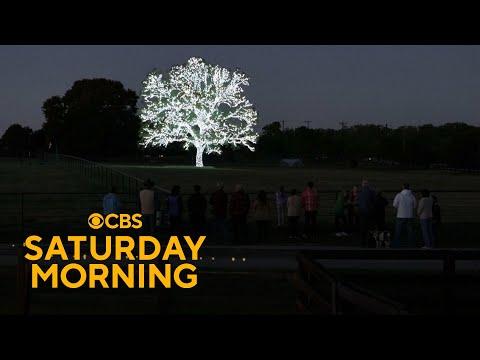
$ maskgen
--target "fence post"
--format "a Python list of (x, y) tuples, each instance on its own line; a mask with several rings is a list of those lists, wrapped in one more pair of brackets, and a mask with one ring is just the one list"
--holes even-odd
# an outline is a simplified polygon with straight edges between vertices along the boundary
[(22, 239), (25, 233), (24, 230), (24, 194), (22, 191), (21, 196), (21, 229)]
[(17, 257), (17, 309), (18, 313), (23, 314), (27, 314), (29, 310), (29, 290), (28, 279), (29, 275), (28, 266), (28, 262), (25, 258), (25, 248), (22, 243), (18, 250)]

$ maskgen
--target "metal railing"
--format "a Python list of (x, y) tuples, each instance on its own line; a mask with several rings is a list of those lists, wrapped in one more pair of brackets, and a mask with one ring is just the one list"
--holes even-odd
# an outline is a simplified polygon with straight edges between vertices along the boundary
[(294, 282), (297, 292), (297, 298), (296, 302), (300, 311), (309, 314), (339, 315), (360, 314), (385, 315), (408, 314), (405, 306), (392, 300), (361, 287), (344, 282), (330, 272), (306, 253), (297, 254), (298, 269), (296, 273)]
[(444, 249), (426, 250), (414, 249), (404, 250), (382, 249), (342, 249), (340, 250), (320, 250), (302, 251), (297, 256), (298, 269), (295, 278), (295, 284), (297, 291), (297, 305), (302, 311), (312, 314), (318, 313), (331, 314), (377, 314), (381, 315), (392, 314), (408, 314), (409, 312), (405, 305), (371, 291), (345, 281), (338, 275), (334, 275), (318, 262), (329, 259), (339, 260), (343, 259), (370, 260), (438, 260), (443, 262), (442, 276), (444, 285), (444, 295), (445, 313), (454, 313), (456, 308), (455, 294), (456, 290), (456, 260), (480, 260), (480, 250), (458, 249)]
[[(105, 187), (106, 191), (110, 190), (112, 186), (116, 187), (118, 192), (126, 193), (129, 197), (136, 197), (138, 193), (143, 187), (144, 181), (147, 179), (142, 179), (129, 175), (105, 165), (74, 156), (59, 154), (58, 159), (62, 161), (68, 168), (79, 170), (83, 175), (101, 184)], [(154, 186), (155, 189), (163, 193), (168, 193), (169, 191), (158, 186)]]

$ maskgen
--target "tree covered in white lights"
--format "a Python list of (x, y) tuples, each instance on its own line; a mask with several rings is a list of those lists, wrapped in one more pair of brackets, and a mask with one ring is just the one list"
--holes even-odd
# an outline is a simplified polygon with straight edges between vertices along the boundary
[(140, 144), (144, 146), (166, 146), (173, 142), (184, 142), (184, 148), (188, 149), (192, 146), (196, 148), (196, 166), (203, 167), (203, 153), (221, 153), (221, 146), (229, 144), (235, 147), (242, 145), (253, 151), (258, 135), (253, 129), (257, 120), (257, 113), (250, 102), (242, 95), (244, 86), (249, 86), (249, 78), (239, 70), (231, 70), (207, 63), (201, 58), (191, 57), (186, 64), (172, 67), (165, 75), (155, 70), (151, 72), (143, 83), (142, 98), (144, 105), (141, 110), (141, 121)]

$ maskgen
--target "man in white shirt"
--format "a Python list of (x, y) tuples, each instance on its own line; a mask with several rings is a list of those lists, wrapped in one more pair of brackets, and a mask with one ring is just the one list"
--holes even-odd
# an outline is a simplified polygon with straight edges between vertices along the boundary
[(394, 197), (393, 205), (397, 210), (395, 229), (394, 237), (392, 247), (405, 247), (401, 237), (403, 227), (406, 226), (408, 240), (407, 247), (411, 248), (415, 247), (415, 240), (413, 228), (413, 222), (416, 215), (415, 210), (417, 206), (417, 202), (415, 197), (410, 189), (410, 184), (404, 184), (404, 189)]

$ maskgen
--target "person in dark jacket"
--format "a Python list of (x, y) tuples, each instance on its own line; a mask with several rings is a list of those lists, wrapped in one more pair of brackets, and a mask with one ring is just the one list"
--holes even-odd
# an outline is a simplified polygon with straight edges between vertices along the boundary
[(374, 213), (374, 225), (378, 231), (385, 231), (386, 224), (385, 215), (385, 210), (389, 202), (384, 196), (382, 191), (377, 191), (377, 193), (375, 197), (373, 213)]
[(369, 233), (372, 227), (373, 219), (373, 210), (375, 198), (375, 192), (370, 188), (367, 180), (363, 180), (362, 185), (358, 193), (357, 200), (358, 206), (359, 224), (360, 230), (361, 246), (368, 247)]
[(269, 233), (268, 231), (271, 218), (271, 210), (267, 196), (265, 190), (260, 190), (253, 204), (253, 208), (254, 218), (256, 222), (257, 226), (257, 241), (260, 243), (268, 242), (269, 238)]
[(227, 223), (227, 216), (228, 196), (224, 190), (224, 184), (221, 182), (217, 182), (217, 189), (210, 197), (209, 201), (213, 217), (212, 229), (213, 237), (214, 242), (218, 243), (223, 242), (228, 242)]
[(173, 235), (180, 235), (183, 210), (183, 202), (182, 197), (180, 193), (180, 185), (174, 185), (170, 193), (167, 198), (167, 206), (169, 218), (170, 225), (170, 229)]
[(232, 194), (229, 205), (229, 211), (231, 219), (232, 225), (233, 236), (233, 240), (235, 244), (245, 243), (248, 242), (247, 223), (247, 215), (250, 208), (250, 201), (249, 197), (245, 192), (242, 185), (237, 184), (235, 188), (235, 192)]
[(201, 189), (200, 185), (193, 185), (194, 192), (189, 198), (187, 202), (190, 223), (193, 237), (192, 240), (196, 242), (199, 236), (206, 235), (206, 219), (205, 215), (207, 207), (207, 201), (204, 195), (200, 193)]

